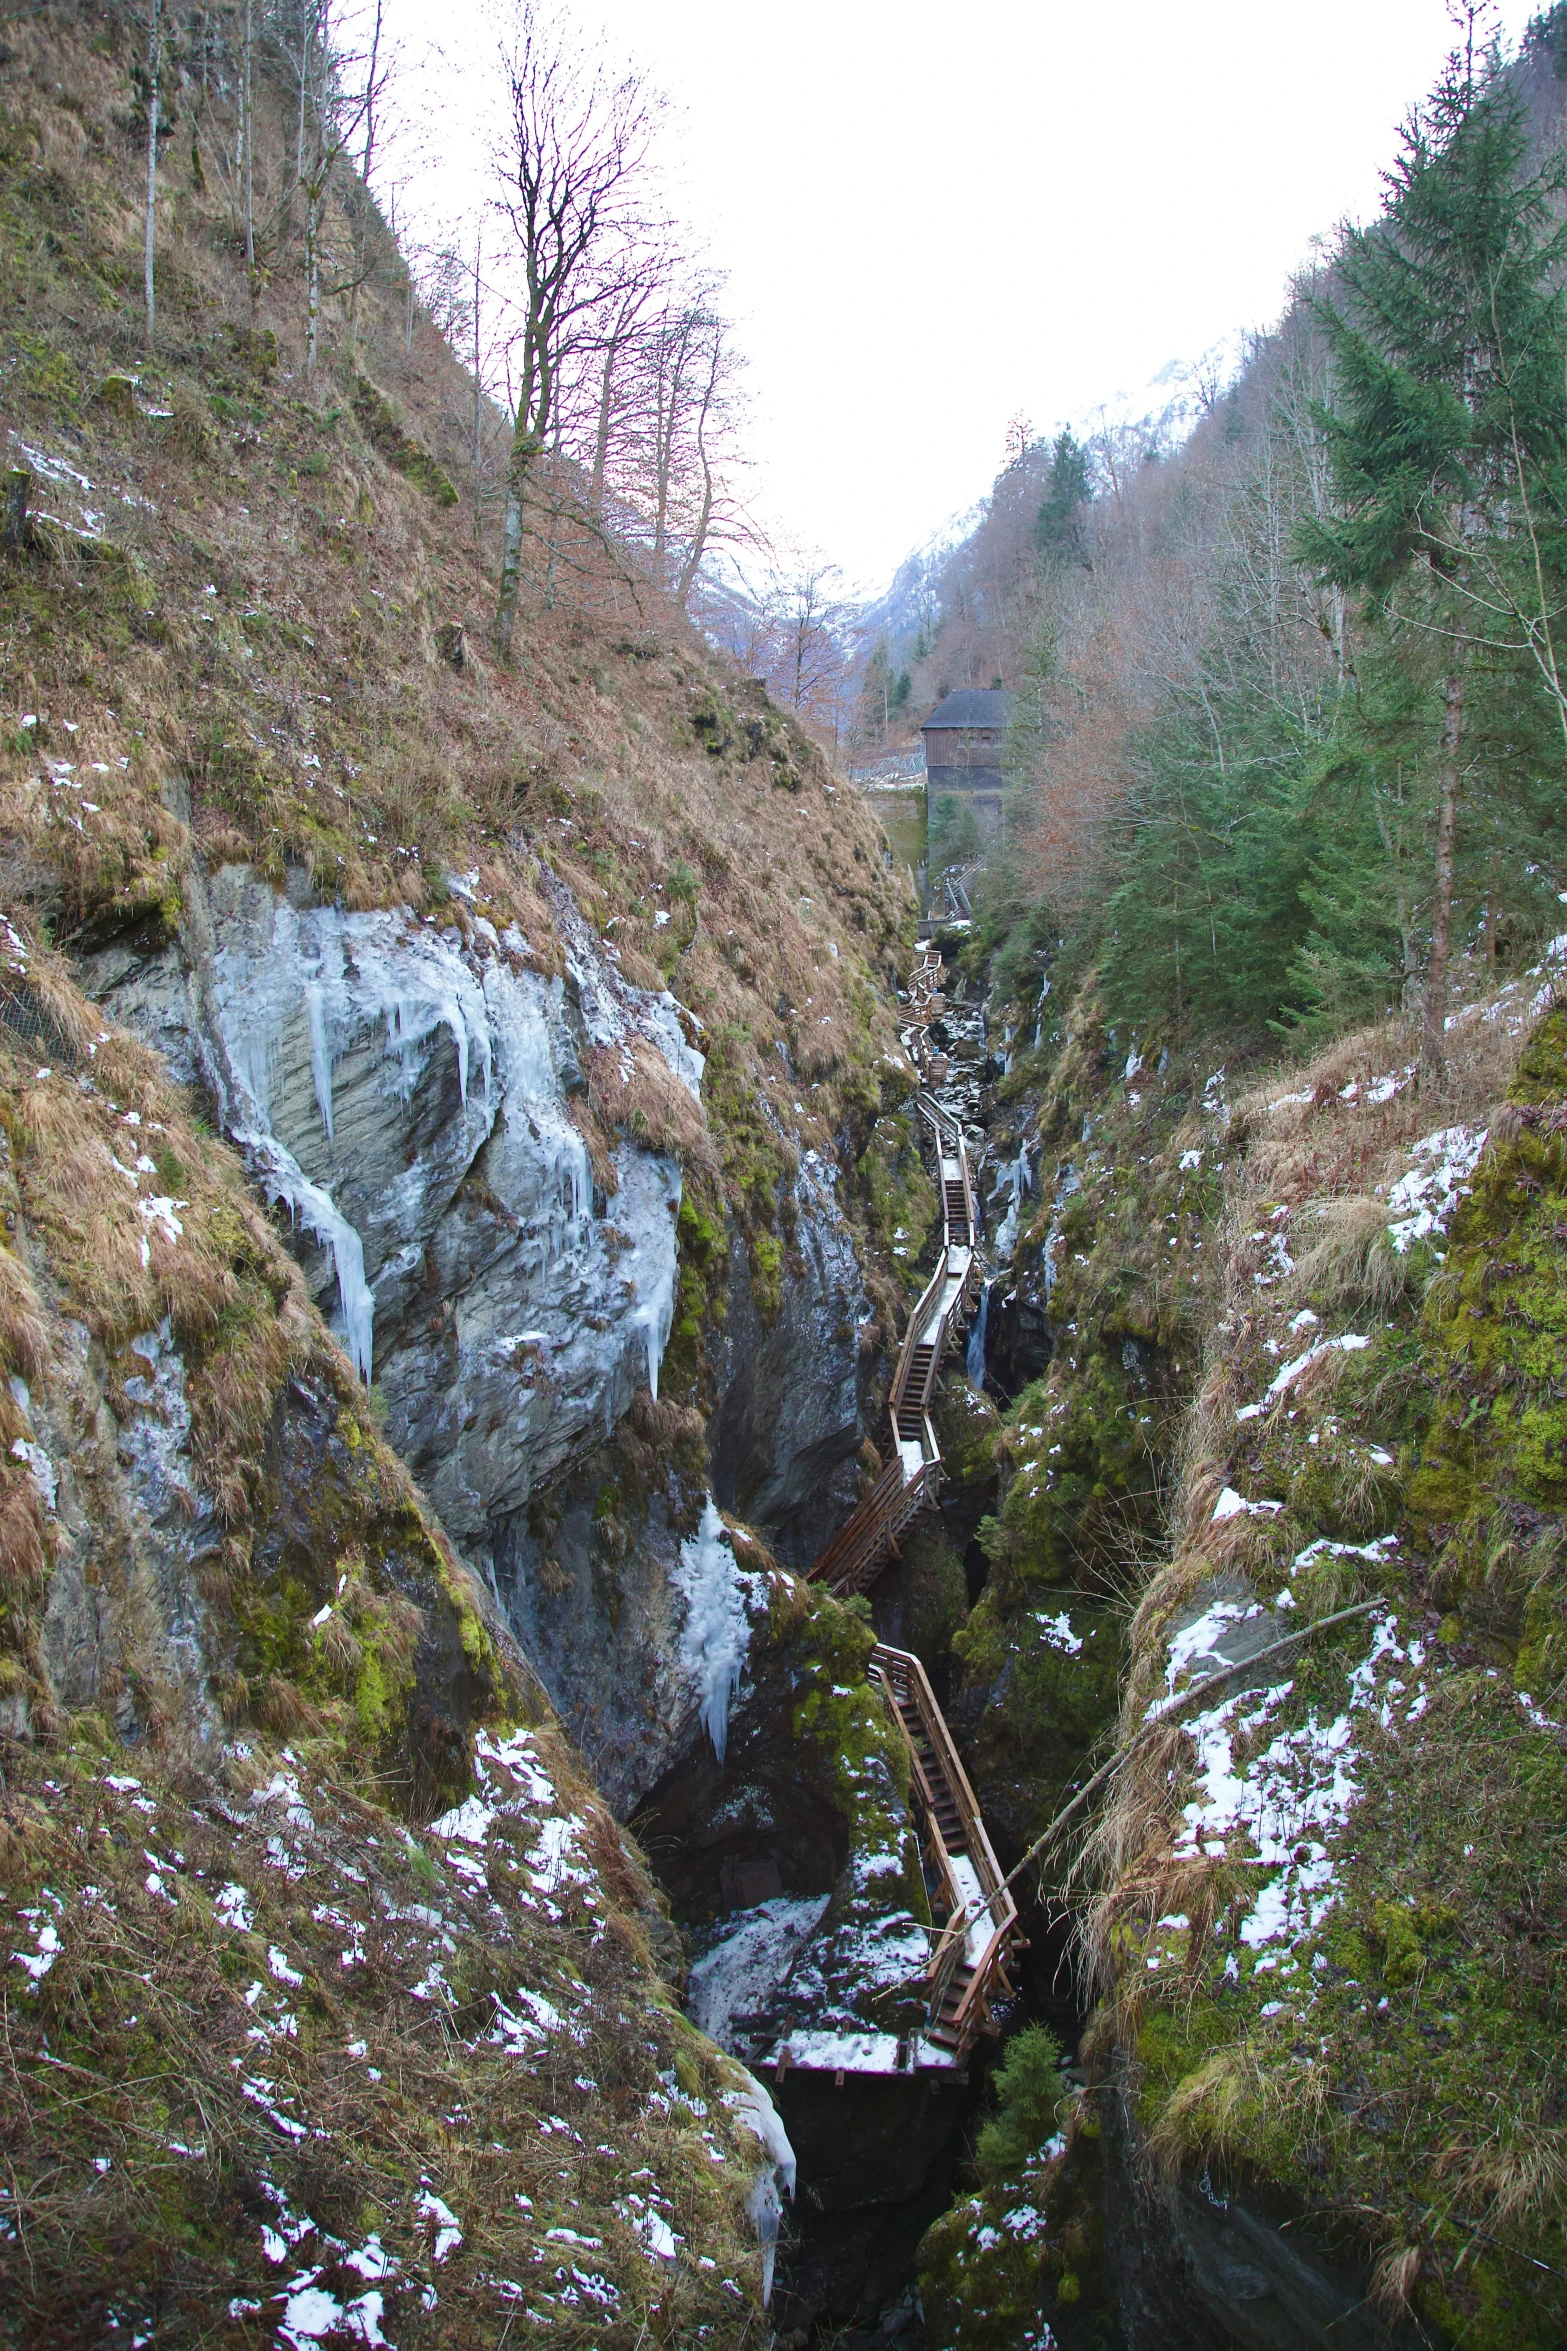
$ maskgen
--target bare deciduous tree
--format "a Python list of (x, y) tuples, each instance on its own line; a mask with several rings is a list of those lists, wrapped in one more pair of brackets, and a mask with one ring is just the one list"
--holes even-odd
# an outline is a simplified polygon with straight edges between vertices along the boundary
[(313, 376), (319, 353), (319, 327), (323, 297), (352, 291), (364, 273), (358, 262), (332, 284), (323, 282), (324, 236), (331, 196), (345, 159), (357, 139), (364, 142), (362, 179), (373, 159), (377, 105), (385, 87), (381, 53), (383, 0), (373, 0), (362, 49), (351, 48), (352, 34), (331, 0), (303, 0), (283, 46), (297, 94), (295, 179), (304, 203), (304, 260), (307, 314), (306, 373)]
[(534, 469), (557, 440), (558, 408), (568, 368), (586, 347), (600, 343), (599, 323), (649, 276), (649, 151), (660, 107), (643, 77), (632, 71), (615, 77), (600, 60), (584, 62), (568, 29), (545, 18), (526, 0), (504, 60), (508, 87), (508, 119), (500, 161), (503, 190), (499, 205), (514, 237), (523, 290), (520, 322), (515, 335), (514, 415), (495, 634), (497, 656), (510, 662), (521, 576), (524, 506)]

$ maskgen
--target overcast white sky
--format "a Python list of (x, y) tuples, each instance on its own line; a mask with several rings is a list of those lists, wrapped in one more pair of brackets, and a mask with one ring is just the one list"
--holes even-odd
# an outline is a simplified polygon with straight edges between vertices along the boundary
[[(1443, 0), (1315, 0), (1309, 9), (1268, 0), (945, 0), (791, 0), (787, 9), (702, 0), (581, 0), (572, 19), (648, 69), (674, 103), (669, 150), (679, 206), (723, 271), (751, 368), (755, 507), (781, 539), (841, 564), (846, 587), (877, 593), (909, 549), (985, 491), (1001, 462), (1007, 421), (1020, 410), (1040, 429), (1148, 381), (1170, 358), (1193, 358), (1234, 329), (1269, 324), (1314, 233), (1373, 210), (1400, 116), (1429, 85), (1453, 36)], [(388, 0), (409, 63), (425, 58), (411, 108), (425, 123), (428, 167), (408, 193), (419, 209), (455, 212), (474, 201), (496, 34), (488, 0)], [(1532, 11), (1529, 0), (1502, 0), (1501, 29), (1515, 39)]]

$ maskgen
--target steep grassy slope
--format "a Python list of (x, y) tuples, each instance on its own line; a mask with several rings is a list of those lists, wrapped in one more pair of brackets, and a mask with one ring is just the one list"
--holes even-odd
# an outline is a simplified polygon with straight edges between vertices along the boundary
[[(1560, 2015), (1552, 1932), (1563, 1818), (1560, 1637), (1559, 1156), (1564, 1018), (1539, 972), (1467, 1003), (1451, 1033), (1451, 1087), (1432, 1124), (1397, 1030), (1369, 1031), (1229, 1102), (1221, 1071), (1193, 1083), (1168, 1062), (1161, 1081), (1100, 1054), (1098, 1092), (1067, 1091), (1094, 1022), (1080, 1004), (1042, 1114), (1080, 1163), (1081, 1190), (1055, 1192), (1020, 1248), (1019, 1274), (1050, 1232), (1054, 1361), (1008, 1416), (1010, 1483), (990, 1542), (998, 1573), (956, 1646), (984, 1696), (972, 1732), (979, 1783), (1036, 1834), (1095, 1760), (1121, 1756), (1076, 1886), (1099, 1886), (1082, 1926), (1102, 2001), (1084, 2044), (1088, 2097), (1059, 2090), (1029, 2137), (930, 2238), (926, 2292), (957, 2344), (1033, 2340), (1047, 2324), (1063, 2343), (1311, 2340), (1553, 2344), (1561, 2332)], [(1088, 1637), (1106, 1620), (1124, 1655), (1119, 1691)], [(1248, 1660), (1345, 1609), (1362, 1613), (1255, 1665)], [(1133, 1478), (1119, 1421), (1147, 1423)], [(1110, 1392), (1141, 1348), (1140, 1398)]]
[[(406, 910), (400, 934), (528, 983), (571, 980), (582, 937), (707, 1057), (701, 1100), (637, 1034), (583, 1054), (566, 1105), (602, 1203), (627, 1152), (665, 1160), (681, 1175), (679, 1296), (659, 1400), (645, 1392), (590, 1465), (594, 1590), (613, 1624), (624, 1597), (611, 1570), (655, 1509), (674, 1557), (700, 1517), (727, 1297), (743, 1288), (749, 1331), (772, 1333), (803, 1264), (800, 1197), (838, 1187), (851, 1269), (896, 1331), (901, 1287), (875, 1240), (908, 1168), (896, 1114), (910, 1087), (889, 999), (913, 905), (871, 822), (794, 726), (614, 557), (531, 579), (513, 672), (484, 653), (493, 589), (454, 426), (473, 392), (423, 316), (406, 339), (401, 263), (383, 232), (353, 330), (337, 304), (306, 377), (296, 233), (251, 306), (221, 166), (233, 66), (222, 21), (167, 18), (175, 128), (159, 167), (157, 344), (144, 347), (139, 296), (137, 21), (122, 7), (66, 6), (8, 24), (0, 66), (0, 392), (12, 525), (0, 550), (0, 1130), (0, 1408), (0, 1704), (6, 2060), (1, 2078), (0, 2339), (22, 2345), (149, 2340), (488, 2342), (524, 2328), (585, 2346), (757, 2340), (771, 2123), (742, 2078), (678, 2016), (679, 1947), (646, 1873), (565, 1738), (514, 1639), (385, 1439), (388, 1410), (327, 1332), (282, 1222), (264, 1213), (202, 1099), (78, 989), (84, 973), (201, 971), (199, 923), (219, 884), (279, 912)], [(755, 1546), (747, 1557), (825, 1678), (807, 1730), (831, 1786), (865, 1730), (864, 1636), (827, 1600), (805, 1605)], [(286, 122), (264, 85), (257, 167), (286, 196)], [(515, 1233), (521, 1221), (473, 1169), (456, 1214)], [(875, 1315), (836, 1334), (850, 1363), (875, 1356)]]
[[(515, 673), (498, 671), (484, 653), (493, 592), (451, 421), (472, 405), (471, 386), (425, 318), (405, 340), (403, 267), (384, 231), (351, 346), (345, 320), (329, 316), (315, 373), (305, 372), (296, 248), (287, 247), (253, 312), (218, 162), (226, 55), (188, 63), (178, 127), (160, 168), (158, 344), (143, 348), (130, 17), (113, 8), (62, 9), (12, 28), (0, 97), (0, 214), (9, 464), (29, 476), (30, 525), (5, 557), (5, 697), (14, 719), (1, 773), (10, 891), (67, 942), (178, 922), (186, 861), (247, 859), (274, 881), (357, 908), (408, 903), (458, 925), (517, 922), (539, 969), (561, 964), (540, 869), (558, 874), (633, 982), (676, 989), (710, 1057), (708, 1153), (645, 1070), (590, 1070), (592, 1124), (675, 1146), (741, 1216), (764, 1295), (775, 1292), (790, 1231), (779, 1228), (780, 1185), (806, 1148), (863, 1147), (887, 1084), (906, 1085), (886, 1001), (911, 903), (867, 813), (765, 695), (721, 667), (683, 618), (613, 558), (534, 581)], [(259, 144), (281, 177), (282, 98), (264, 89)], [(472, 876), (466, 895), (450, 895), (447, 872)]]

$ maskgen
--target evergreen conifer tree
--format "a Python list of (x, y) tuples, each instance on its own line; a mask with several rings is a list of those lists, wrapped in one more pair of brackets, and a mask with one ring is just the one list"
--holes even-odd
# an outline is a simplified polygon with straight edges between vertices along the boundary
[(1433, 96), (1407, 126), (1381, 220), (1347, 236), (1337, 262), (1338, 297), (1322, 307), (1336, 375), (1336, 403), (1318, 411), (1333, 467), (1337, 515), (1302, 528), (1301, 555), (1340, 586), (1361, 591), (1371, 612), (1404, 637), (1423, 636), (1439, 656), (1440, 729), (1436, 763), (1437, 815), (1421, 1057), (1423, 1083), (1442, 1079), (1456, 840), (1466, 755), (1465, 708), (1481, 661), (1489, 673), (1511, 661), (1567, 720), (1553, 629), (1552, 580), (1562, 540), (1564, 428), (1563, 367), (1567, 346), (1559, 278), (1567, 243), (1552, 203), (1565, 182), (1557, 162), (1525, 176), (1528, 136), (1522, 98), (1493, 45), (1477, 55), (1471, 41), (1450, 59)]
[(1082, 560), (1080, 510), (1092, 494), (1087, 455), (1068, 427), (1059, 434), (1053, 446), (1051, 469), (1046, 495), (1037, 511), (1034, 542), (1045, 562), (1058, 564)]

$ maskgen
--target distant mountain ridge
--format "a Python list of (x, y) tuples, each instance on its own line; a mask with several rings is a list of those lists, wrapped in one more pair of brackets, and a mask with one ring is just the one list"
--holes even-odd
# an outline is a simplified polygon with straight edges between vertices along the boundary
[[(1029, 457), (1036, 467), (1045, 463), (1059, 431), (1068, 430), (1083, 443), (1110, 432), (1166, 454), (1182, 445), (1205, 412), (1231, 387), (1245, 362), (1250, 335), (1234, 329), (1193, 359), (1172, 358), (1137, 390), (1115, 392), (1038, 436), (1030, 445)], [(939, 605), (938, 582), (948, 562), (974, 534), (988, 510), (988, 495), (945, 519), (904, 560), (884, 594), (860, 608), (859, 625), (869, 644), (885, 637), (893, 648), (914, 638), (924, 618), (934, 618)]]

